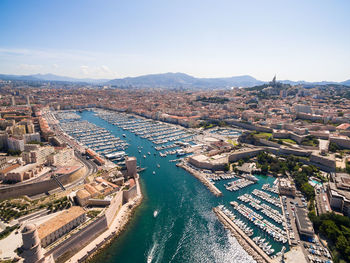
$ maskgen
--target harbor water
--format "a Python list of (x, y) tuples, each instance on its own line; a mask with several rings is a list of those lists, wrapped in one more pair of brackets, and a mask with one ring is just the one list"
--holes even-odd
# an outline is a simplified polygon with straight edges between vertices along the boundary
[[(94, 258), (94, 262), (145, 262), (149, 259), (154, 262), (254, 262), (251, 256), (246, 253), (236, 240), (221, 224), (217, 219), (211, 208), (222, 204), (234, 212), (236, 211), (228, 204), (232, 201), (237, 201), (237, 197), (245, 193), (251, 193), (254, 188), (261, 189), (262, 185), (268, 183), (272, 185), (274, 178), (263, 176), (258, 176), (259, 182), (235, 192), (226, 191), (224, 184), (233, 180), (228, 179), (214, 183), (222, 192), (224, 196), (216, 197), (199, 181), (183, 169), (176, 166), (174, 162), (168, 161), (178, 158), (175, 154), (164, 157), (160, 157), (152, 142), (108, 122), (95, 115), (92, 111), (83, 111), (80, 115), (81, 119), (106, 129), (113, 135), (126, 141), (129, 145), (124, 151), (130, 156), (137, 156), (138, 165), (147, 169), (140, 173), (142, 191), (144, 196), (143, 202), (136, 210), (125, 231), (106, 249)], [(248, 225), (254, 229), (254, 236), (259, 235), (269, 240), (269, 235), (252, 225)], [(282, 245), (271, 238), (271, 243), (276, 252), (281, 251)], [(158, 215), (154, 217), (154, 210), (158, 210)], [(244, 220), (237, 212), (237, 218)]]

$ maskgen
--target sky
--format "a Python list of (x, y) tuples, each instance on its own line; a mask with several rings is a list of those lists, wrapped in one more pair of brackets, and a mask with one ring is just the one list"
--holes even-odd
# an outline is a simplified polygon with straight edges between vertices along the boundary
[(44, 74), (49, 73), (65, 76), (81, 78), (118, 78), (168, 72), (182, 72), (198, 77), (226, 77), (244, 75), (249, 75), (264, 81), (270, 80), (276, 74), (278, 79), (317, 81), (343, 81), (350, 78), (350, 1), (346, 0), (228, 0), (174, 0), (170, 1), (158, 0), (133, 1), (81, 0), (30, 0), (0, 0), (0, 74), (26, 75), (40, 73)]

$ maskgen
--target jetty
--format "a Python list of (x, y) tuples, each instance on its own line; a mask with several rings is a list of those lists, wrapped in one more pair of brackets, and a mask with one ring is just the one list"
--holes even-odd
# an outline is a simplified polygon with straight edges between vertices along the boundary
[(223, 195), (221, 191), (208, 179), (202, 174), (200, 172), (193, 169), (187, 165), (183, 162), (179, 163), (178, 162), (177, 166), (183, 168), (203, 183), (214, 195), (218, 197)]
[(259, 247), (229, 218), (220, 208), (216, 207), (214, 208), (213, 209), (214, 213), (216, 214), (220, 222), (227, 228), (228, 228), (235, 237), (239, 243), (245, 250), (245, 251), (249, 254), (259, 263), (271, 263), (274, 261)]

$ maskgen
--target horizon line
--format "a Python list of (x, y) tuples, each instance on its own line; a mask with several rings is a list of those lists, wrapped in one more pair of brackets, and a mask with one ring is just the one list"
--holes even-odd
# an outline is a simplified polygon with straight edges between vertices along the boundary
[[(177, 74), (184, 74), (195, 78), (204, 79), (220, 79), (224, 78), (241, 77), (251, 77), (258, 81), (267, 82), (271, 81), (273, 77), (269, 80), (264, 80), (258, 79), (251, 75), (247, 74), (226, 76), (227, 77), (199, 77), (186, 73), (178, 71), (179, 72), (174, 72), (168, 71), (170, 72), (156, 73), (152, 73), (129, 76), (124, 77), (106, 78), (83, 77), (77, 77), (65, 75), (59, 75), (52, 73), (42, 73), (22, 74), (0, 73), (0, 75), (14, 76), (19, 77), (26, 77), (38, 75), (51, 75), (59, 77), (72, 78), (72, 79), (81, 80), (87, 79), (94, 80), (108, 80), (108, 81), (117, 79), (134, 78), (151, 75)], [(341, 83), (350, 80), (350, 78), (341, 81), (327, 80), (314, 81), (302, 80), (280, 79), (276, 78), (276, 79), (281, 81), (302, 82), (307, 82), (311, 83), (318, 82), (326, 82)], [(278, 76), (278, 74), (275, 74), (271, 76)]]

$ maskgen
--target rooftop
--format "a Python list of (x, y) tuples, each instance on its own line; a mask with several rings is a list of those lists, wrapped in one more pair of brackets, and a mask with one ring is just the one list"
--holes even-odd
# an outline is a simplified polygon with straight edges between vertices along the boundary
[(32, 169), (36, 167), (38, 165), (35, 163), (31, 164), (29, 164), (22, 166), (20, 166), (12, 170), (11, 173), (20, 173), (25, 172)]
[(300, 232), (314, 233), (312, 232), (314, 232), (312, 223), (308, 217), (308, 214), (306, 209), (296, 206), (296, 211), (295, 209), (296, 214), (296, 218), (299, 224), (300, 228)]
[(85, 210), (79, 206), (74, 206), (61, 213), (57, 216), (40, 225), (38, 229), (39, 238), (42, 239), (52, 233), (56, 231), (73, 220), (85, 213)]
[(55, 173), (58, 174), (69, 174), (74, 172), (80, 168), (82, 167), (79, 166), (63, 166), (65, 167), (61, 167), (57, 169)]

